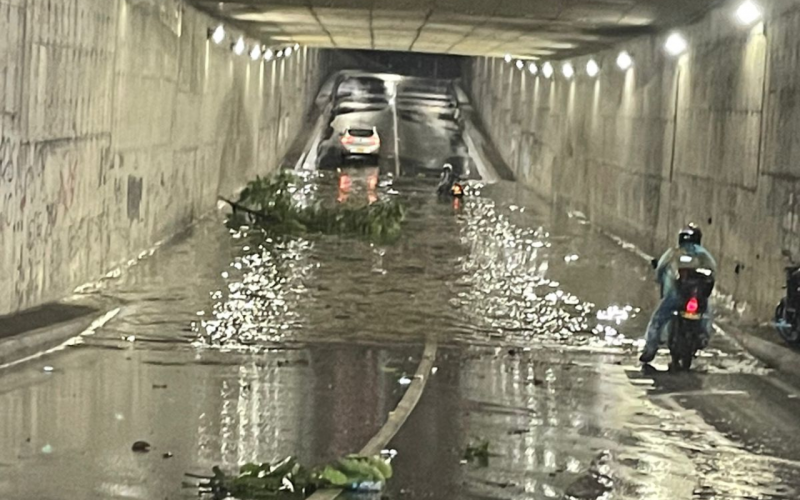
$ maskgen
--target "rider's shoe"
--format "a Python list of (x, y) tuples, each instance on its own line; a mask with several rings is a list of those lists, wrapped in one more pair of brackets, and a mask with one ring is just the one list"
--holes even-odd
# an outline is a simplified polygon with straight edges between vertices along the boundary
[(639, 361), (646, 364), (652, 362), (655, 358), (657, 351), (652, 351), (645, 349), (645, 350), (641, 355), (639, 359)]

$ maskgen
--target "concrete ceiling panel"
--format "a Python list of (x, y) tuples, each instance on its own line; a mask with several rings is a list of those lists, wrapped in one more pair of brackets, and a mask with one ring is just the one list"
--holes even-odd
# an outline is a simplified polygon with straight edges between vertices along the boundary
[(598, 50), (626, 38), (692, 21), (719, 0), (268, 0), (187, 0), (216, 17), (227, 19), (256, 36), (287, 37), (304, 44), (330, 46), (329, 32), (340, 47), (361, 48), (407, 47), (415, 40), (413, 51), (444, 52), (472, 55), (496, 55), (512, 47), (515, 53), (545, 53), (546, 57), (562, 58)]

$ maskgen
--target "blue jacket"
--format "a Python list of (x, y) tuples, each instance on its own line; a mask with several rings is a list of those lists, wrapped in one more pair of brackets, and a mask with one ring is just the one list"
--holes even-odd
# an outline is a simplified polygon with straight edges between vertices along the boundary
[(679, 269), (689, 268), (692, 269), (709, 269), (714, 277), (716, 274), (716, 261), (706, 249), (701, 245), (690, 243), (684, 243), (665, 252), (659, 261), (656, 271), (657, 276), (657, 280), (661, 286), (662, 297), (666, 297), (672, 293), (679, 275)]

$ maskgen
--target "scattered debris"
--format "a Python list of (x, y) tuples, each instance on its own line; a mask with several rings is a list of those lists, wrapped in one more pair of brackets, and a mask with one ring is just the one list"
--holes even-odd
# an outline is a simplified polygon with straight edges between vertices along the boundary
[(153, 384), (152, 387), (154, 389), (167, 389), (167, 384)]
[(379, 456), (370, 457), (350, 455), (332, 463), (310, 470), (299, 464), (294, 457), (289, 457), (275, 464), (266, 463), (258, 464), (249, 463), (241, 466), (238, 475), (225, 475), (218, 466), (213, 467), (213, 476), (202, 476), (186, 473), (187, 477), (204, 480), (198, 486), (202, 493), (210, 493), (217, 500), (233, 497), (240, 500), (259, 500), (270, 498), (285, 500), (305, 498), (318, 489), (331, 488), (339, 488), (357, 491), (380, 491), (393, 474), (391, 466), (388, 461)]
[(42, 453), (46, 454), (50, 454), (53, 452), (53, 448), (50, 444), (46, 444), (42, 449)]
[(166, 452), (162, 454), (162, 458), (164, 459), (168, 459), (173, 457), (174, 456), (173, 453), (169, 452)]
[(406, 386), (411, 384), (412, 380), (409, 378), (405, 376), (399, 379), (400, 386), (401, 385)]
[(43, 371), (47, 373), (51, 373), (54, 371), (54, 367), (50, 366), (44, 366), (43, 369)]
[(466, 462), (467, 463), (477, 462), (478, 465), (482, 467), (488, 467), (490, 454), (489, 449), (490, 444), (488, 440), (483, 440), (478, 443), (469, 445), (466, 449), (463, 455), (463, 459), (462, 463)]
[(150, 451), (151, 446), (148, 442), (144, 441), (136, 441), (132, 446), (132, 450), (133, 452), (142, 453), (146, 453)]

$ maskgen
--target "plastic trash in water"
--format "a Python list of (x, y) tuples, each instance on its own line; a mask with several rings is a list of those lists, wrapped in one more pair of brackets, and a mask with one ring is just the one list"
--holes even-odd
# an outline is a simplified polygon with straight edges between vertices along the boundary
[(363, 481), (365, 482), (355, 483), (351, 484), (348, 489), (359, 492), (379, 492), (383, 490), (384, 484), (383, 482), (375, 481)]
[(48, 365), (43, 367), (43, 371), (47, 373), (51, 373), (54, 371), (54, 367)]
[(401, 385), (406, 386), (411, 384), (411, 379), (405, 376), (399, 379), (400, 386)]

